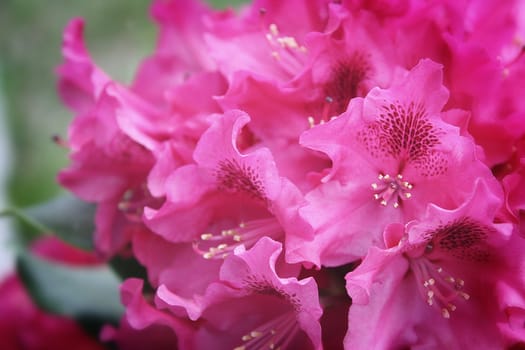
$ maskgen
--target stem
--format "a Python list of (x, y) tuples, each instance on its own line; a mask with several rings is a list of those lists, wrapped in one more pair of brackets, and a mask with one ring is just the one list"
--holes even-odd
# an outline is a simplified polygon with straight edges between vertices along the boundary
[(15, 208), (7, 208), (0, 211), (0, 217), (13, 217), (19, 220), (26, 225), (30, 227), (41, 235), (50, 235), (53, 231), (50, 229), (28, 216), (19, 209)]

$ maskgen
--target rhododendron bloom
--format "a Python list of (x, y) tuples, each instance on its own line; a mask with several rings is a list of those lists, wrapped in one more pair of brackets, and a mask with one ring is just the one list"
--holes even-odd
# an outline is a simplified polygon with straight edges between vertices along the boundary
[[(214, 31), (206, 37), (206, 42), (211, 51), (211, 55), (218, 65), (220, 71), (230, 80), (241, 70), (265, 79), (283, 83), (293, 79), (301, 70), (307, 58), (308, 51), (304, 44), (309, 33), (316, 32), (330, 31), (332, 25), (329, 20), (329, 0), (313, 0), (308, 2), (293, 0), (284, 2), (272, 0), (257, 0), (234, 20), (225, 21), (216, 27)], [(294, 16), (289, 15), (293, 12)]]
[(482, 349), (521, 348), (525, 343), (524, 175), (525, 105), (523, 97), (525, 19), (522, 1), (470, 0), (369, 0), (257, 0), (236, 10), (214, 10), (197, 0), (154, 0), (150, 13), (160, 28), (156, 50), (141, 63), (130, 86), (114, 81), (93, 63), (82, 40), (82, 20), (72, 20), (64, 35), (64, 63), (59, 68), (59, 92), (64, 102), (76, 113), (65, 145), (71, 149), (71, 165), (59, 174), (60, 183), (81, 198), (97, 204), (95, 247), (106, 257), (125, 253), (145, 268), (146, 275), (127, 276), (120, 293), (126, 310), (119, 326), (107, 325), (100, 336), (125, 349), (149, 345), (187, 349), (377, 349), (420, 348)]
[[(67, 145), (71, 148), (73, 164), (59, 175), (59, 181), (83, 199), (99, 203), (97, 217), (96, 247), (101, 253), (112, 255), (122, 250), (130, 241), (135, 231), (144, 230), (140, 219), (144, 206), (157, 207), (165, 194), (163, 186), (167, 172), (190, 161), (193, 147), (202, 133), (210, 125), (206, 120), (209, 113), (219, 112), (218, 106), (210, 97), (225, 92), (224, 78), (213, 70), (214, 64), (208, 60), (197, 62), (192, 58), (188, 58), (188, 50), (177, 50), (172, 45), (183, 41), (193, 48), (193, 55), (204, 50), (203, 32), (204, 18), (212, 13), (206, 7), (195, 2), (188, 3), (178, 2), (177, 7), (184, 5), (185, 17), (171, 18), (168, 13), (177, 14), (180, 8), (171, 8), (175, 5), (158, 1), (153, 8), (153, 13), (161, 28), (161, 38), (155, 54), (144, 62), (130, 88), (114, 81), (93, 63), (83, 41), (83, 22), (79, 19), (72, 20), (65, 32), (63, 46), (64, 62), (59, 68), (59, 91), (64, 103), (71, 107), (78, 115), (70, 127)], [(201, 87), (198, 94), (192, 93), (203, 81), (207, 82), (207, 93)], [(154, 162), (163, 154), (162, 161)]]
[(83, 43), (83, 21), (74, 19), (65, 31), (63, 49), (65, 61), (59, 69), (60, 78), (59, 90), (64, 101), (78, 113), (77, 117), (70, 127), (68, 145), (71, 149), (72, 165), (59, 174), (59, 182), (85, 200), (98, 203), (96, 223), (95, 243), (99, 252), (110, 255), (122, 250), (129, 241), (133, 231), (143, 227), (140, 218), (143, 206), (147, 203), (151, 205), (155, 202), (144, 185), (149, 171), (154, 163), (152, 154), (123, 131), (119, 123), (119, 113), (129, 114), (134, 112), (129, 106), (138, 106), (149, 113), (150, 106), (146, 103), (140, 104), (133, 95), (127, 92), (118, 84), (111, 81), (107, 75), (94, 65)]
[[(493, 224), (495, 213), (502, 204), (501, 197), (491, 192), (485, 183), (478, 179), (473, 195), (460, 207), (454, 210), (446, 210), (430, 204), (426, 213), (419, 219), (409, 222), (406, 226), (399, 224), (390, 224), (384, 232), (385, 250), (372, 246), (360, 266), (346, 276), (348, 292), (354, 302), (349, 312), (349, 323), (354, 325), (347, 334), (345, 345), (351, 348), (365, 348), (374, 344), (382, 347), (395, 345), (395, 347), (418, 346), (465, 348), (477, 347), (486, 348), (501, 348), (509, 343), (509, 339), (502, 339), (495, 322), (505, 316), (499, 308), (498, 296), (496, 286), (499, 281), (511, 281), (516, 273), (522, 268), (517, 260), (523, 248), (522, 241), (515, 247), (516, 241), (511, 237), (516, 234), (510, 224)], [(381, 334), (379, 341), (376, 334)]]
[(308, 205), (301, 209), (301, 213), (317, 230), (315, 243), (305, 246), (305, 256), (311, 257), (313, 249), (318, 251), (321, 264), (338, 265), (352, 261), (364, 255), (371, 245), (382, 246), (381, 234), (385, 226), (392, 222), (406, 222), (421, 215), (430, 202), (446, 208), (454, 208), (461, 204), (471, 190), (475, 178), (486, 178), (491, 186), (496, 186), (487, 167), (477, 159), (475, 145), (470, 138), (462, 136), (459, 128), (445, 122), (440, 114), (448, 96), (441, 79), (441, 67), (430, 61), (424, 60), (388, 89), (375, 88), (363, 99), (353, 99), (347, 112), (329, 123), (317, 126), (302, 135), (301, 141), (303, 145), (327, 153), (332, 160), (333, 164), (331, 171), (323, 180), (323, 184), (307, 195)]
[[(178, 168), (167, 180), (168, 189), (166, 203), (159, 210), (147, 209), (145, 222), (160, 238), (145, 234), (136, 235), (134, 249), (140, 261), (148, 267), (153, 285), (164, 284), (186, 297), (202, 293), (208, 284), (217, 279), (219, 269), (223, 259), (234, 251), (237, 246), (242, 245), (249, 248), (264, 236), (285, 242), (288, 249), (293, 250), (300, 240), (307, 239), (312, 229), (297, 215), (297, 207), (305, 201), (300, 193), (291, 182), (279, 176), (270, 152), (266, 148), (246, 149), (241, 153), (238, 144), (243, 140), (242, 130), (249, 120), (246, 114), (239, 111), (231, 111), (217, 119), (201, 138), (194, 152), (195, 163)], [(182, 274), (191, 275), (200, 270), (198, 281), (191, 283), (176, 277)]]
[(295, 277), (281, 278), (278, 274), (276, 263), (282, 250), (281, 244), (268, 238), (263, 238), (250, 249), (246, 250), (241, 246), (236, 249), (234, 253), (226, 258), (220, 272), (220, 281), (209, 286), (201, 302), (206, 306), (201, 310), (195, 308), (193, 302), (183, 300), (162, 286), (157, 293), (157, 305), (171, 309), (179, 315), (181, 306), (185, 309), (190, 319), (199, 320), (198, 327), (194, 340), (195, 349), (206, 349), (215, 344), (220, 344), (221, 348), (249, 349), (266, 348), (272, 349), (282, 348), (321, 349), (321, 331), (319, 320), (322, 313), (317, 294), (317, 287), (313, 278), (299, 280)]
[[(256, 74), (258, 70), (254, 71), (239, 70), (234, 76), (227, 93), (218, 100), (223, 109), (242, 109), (250, 115), (252, 121), (247, 129), (254, 135), (255, 142), (269, 148), (273, 153), (280, 172), (291, 180), (303, 191), (312, 189), (311, 182), (307, 177), (308, 173), (320, 171), (329, 165), (325, 158), (302, 147), (297, 142), (301, 133), (317, 123), (323, 123), (345, 111), (350, 100), (357, 96), (363, 96), (374, 86), (387, 87), (396, 65), (386, 61), (385, 56), (390, 42), (371, 29), (378, 24), (367, 18), (355, 18), (335, 4), (331, 4), (329, 13), (331, 22), (330, 29), (325, 32), (311, 32), (306, 36), (304, 49), (305, 57), (292, 81), (276, 82), (267, 75)], [(272, 103), (260, 103), (264, 100), (272, 101)], [(349, 41), (346, 36), (353, 37)]]

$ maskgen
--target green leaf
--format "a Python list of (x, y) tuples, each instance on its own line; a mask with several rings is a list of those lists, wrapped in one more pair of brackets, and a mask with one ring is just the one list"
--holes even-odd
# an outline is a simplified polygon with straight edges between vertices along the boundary
[(118, 324), (118, 323), (125, 310), (120, 301), (119, 288), (121, 281), (117, 276), (108, 266), (80, 267), (66, 265), (50, 262), (37, 257), (29, 253), (21, 253), (17, 260), (17, 271), (32, 298), (39, 307), (48, 312), (70, 317), (84, 324), (88, 324), (92, 330), (98, 330), (106, 323)]
[(213, 7), (218, 8), (234, 7), (238, 7), (243, 4), (245, 4), (249, 2), (249, 0), (207, 0)]
[(92, 204), (84, 202), (68, 194), (55, 198), (47, 202), (21, 210), (13, 210), (14, 215), (22, 221), (41, 233), (53, 233), (60, 237), (64, 241), (80, 248), (89, 250), (93, 249), (93, 233), (95, 229), (94, 224), (96, 206)]

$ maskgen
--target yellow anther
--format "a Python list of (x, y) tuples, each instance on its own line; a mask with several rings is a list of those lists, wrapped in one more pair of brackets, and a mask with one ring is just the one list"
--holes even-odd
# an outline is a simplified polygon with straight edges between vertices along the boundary
[(277, 25), (275, 23), (271, 23), (273, 24), (270, 24), (269, 29), (270, 33), (275, 36), (278, 36), (279, 35), (279, 31)]
[(206, 233), (204, 234), (203, 234), (200, 236), (201, 240), (207, 240), (212, 238), (213, 236), (214, 235), (210, 233)]

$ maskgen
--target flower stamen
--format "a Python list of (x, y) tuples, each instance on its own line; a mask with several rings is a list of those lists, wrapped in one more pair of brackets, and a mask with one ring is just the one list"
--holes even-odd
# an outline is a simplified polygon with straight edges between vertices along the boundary
[(447, 319), (451, 318), (451, 313), (455, 311), (458, 307), (452, 301), (464, 299), (466, 301), (470, 299), (470, 295), (463, 291), (465, 283), (462, 279), (452, 276), (445, 272), (442, 268), (437, 266), (424, 257), (411, 260), (412, 269), (416, 277), (420, 281), (424, 281), (419, 283), (421, 295), (425, 298), (428, 305), (434, 307), (439, 308), (442, 316)]
[(381, 205), (386, 206), (391, 202), (394, 208), (398, 208), (400, 205), (400, 200), (405, 200), (412, 197), (411, 190), (413, 189), (413, 185), (407, 181), (403, 181), (403, 177), (400, 173), (393, 177), (388, 174), (381, 174), (377, 175), (380, 182), (371, 184), (372, 189), (376, 192), (373, 196), (375, 200), (379, 201)]
[(234, 350), (246, 350), (269, 349), (285, 349), (299, 329), (296, 318), (296, 314), (292, 311), (289, 311), (265, 323), (241, 337), (243, 344), (234, 348)]
[(196, 240), (193, 244), (193, 250), (206, 259), (222, 259), (232, 253), (237, 246), (243, 244), (248, 248), (257, 242), (262, 236), (267, 236), (277, 240), (282, 234), (282, 228), (278, 221), (274, 217), (242, 222), (236, 227), (222, 230), (218, 234), (206, 233), (200, 235), (200, 240)]
[(304, 55), (307, 51), (306, 47), (299, 44), (295, 38), (291, 36), (285, 36), (281, 34), (278, 27), (275, 23), (271, 23), (268, 27), (268, 30), (265, 36), (271, 50), (271, 56), (277, 61), (278, 61), (283, 69), (292, 76), (299, 72), (303, 64), (305, 59)]
[(129, 221), (134, 222), (142, 222), (142, 217), (144, 209), (146, 206), (154, 208), (160, 204), (160, 200), (152, 196), (144, 183), (142, 185), (136, 188), (131, 188), (125, 191), (122, 196), (117, 206), (120, 212), (122, 212)]

